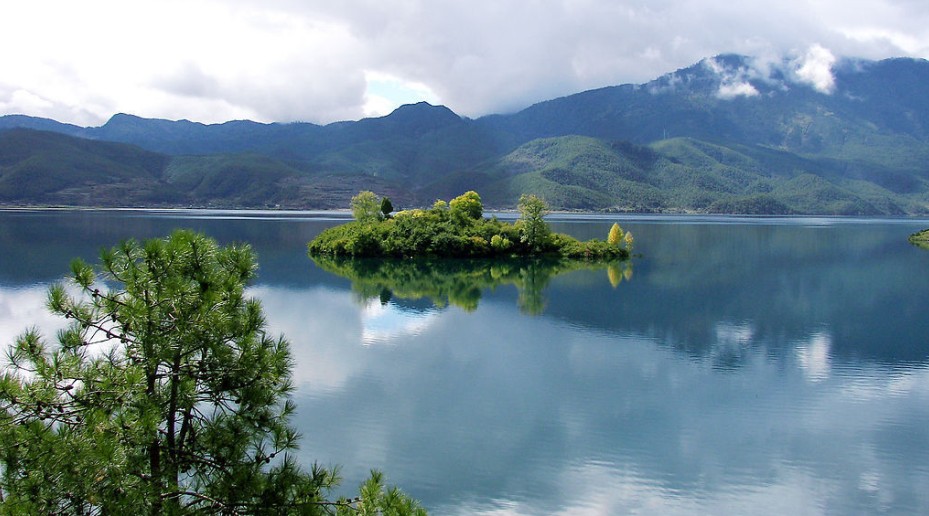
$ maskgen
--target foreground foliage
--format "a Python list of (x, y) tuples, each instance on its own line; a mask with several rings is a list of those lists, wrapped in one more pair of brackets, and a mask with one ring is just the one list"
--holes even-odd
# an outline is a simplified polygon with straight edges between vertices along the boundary
[(552, 255), (578, 259), (627, 259), (631, 248), (631, 235), (627, 243), (610, 243), (597, 239), (581, 242), (567, 235), (552, 232), (543, 218), (547, 210), (544, 201), (535, 196), (522, 196), (519, 204), (521, 217), (514, 225), (494, 218), (483, 218), (483, 208), (479, 195), (472, 190), (448, 202), (439, 200), (429, 209), (417, 209), (399, 212), (392, 217), (368, 216), (377, 204), (374, 194), (366, 191), (358, 194), (353, 200), (353, 208), (362, 203), (371, 207), (369, 211), (356, 210), (356, 220), (324, 231), (307, 245), (310, 256), (323, 255), (361, 257), (444, 257), (477, 258)]
[(360, 514), (422, 512), (416, 503), (395, 489), (384, 489), (382, 475), (374, 471), (357, 498), (330, 501), (326, 497), (338, 481), (337, 471), (315, 465), (306, 472), (294, 460), (299, 435), (288, 421), (295, 408), (290, 398), (292, 361), (287, 340), (268, 336), (259, 302), (244, 296), (244, 285), (255, 276), (257, 264), (248, 246), (221, 247), (201, 234), (179, 231), (166, 238), (139, 243), (130, 241), (102, 253), (100, 271), (78, 260), (72, 264), (71, 286), (57, 285), (49, 290), (48, 305), (53, 312), (73, 322), (59, 336), (57, 345), (46, 344), (35, 329), (27, 331), (9, 351), (0, 386), (0, 514), (220, 513), (227, 514)]

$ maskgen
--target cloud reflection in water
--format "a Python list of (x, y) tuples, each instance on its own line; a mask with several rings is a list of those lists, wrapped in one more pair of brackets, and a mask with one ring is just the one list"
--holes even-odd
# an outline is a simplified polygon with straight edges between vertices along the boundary
[(366, 345), (385, 344), (396, 344), (399, 339), (406, 337), (414, 337), (419, 335), (428, 328), (437, 316), (437, 311), (433, 310), (421, 311), (403, 310), (391, 302), (384, 303), (375, 299), (366, 302), (361, 310), (362, 324), (361, 342)]

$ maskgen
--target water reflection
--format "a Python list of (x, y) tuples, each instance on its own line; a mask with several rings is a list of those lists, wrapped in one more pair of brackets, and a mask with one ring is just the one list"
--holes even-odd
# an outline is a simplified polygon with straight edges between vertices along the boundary
[[(365, 345), (366, 307), (359, 308), (352, 292), (314, 288), (310, 294), (281, 289), (259, 290), (261, 298), (295, 308), (270, 311), (272, 323), (292, 334), (301, 377), (318, 383), (317, 376), (340, 371), (337, 390), (300, 387), (298, 424), (305, 430), (304, 458), (344, 463), (349, 482), (363, 477), (368, 466), (384, 467), (439, 514), (607, 514), (641, 512), (668, 514), (917, 511), (929, 507), (929, 369), (925, 365), (904, 367), (836, 360), (830, 349), (833, 336), (815, 332), (795, 342), (791, 353), (778, 356), (750, 344), (754, 331), (749, 323), (717, 323), (719, 342), (741, 356), (738, 367), (720, 372), (718, 355), (695, 359), (642, 334), (593, 331), (549, 317), (521, 318), (514, 303), (501, 299), (484, 299), (475, 311), (420, 309), (428, 323), (376, 346)], [(298, 306), (329, 307), (306, 329), (307, 313)]]
[(383, 296), (378, 300), (372, 300), (362, 307), (362, 322), (363, 326), (361, 338), (363, 345), (369, 345), (387, 343), (393, 343), (406, 337), (414, 337), (423, 333), (438, 315), (438, 311), (433, 309), (421, 310), (403, 309), (384, 300)]
[[(635, 280), (617, 291), (595, 284), (581, 286), (555, 280), (548, 290), (547, 314), (593, 329), (639, 333), (695, 358), (715, 357), (721, 369), (737, 367), (747, 348), (774, 356), (786, 357), (815, 334), (828, 335), (830, 356), (851, 360), (872, 360), (887, 364), (923, 363), (929, 359), (929, 318), (925, 317), (925, 306), (929, 306), (929, 275), (921, 273), (929, 268), (929, 254), (907, 243), (906, 235), (925, 224), (917, 221), (901, 227), (892, 222), (856, 224), (841, 221), (812, 227), (791, 225), (659, 224), (632, 227), (644, 257), (636, 261)], [(607, 222), (576, 227), (578, 237), (604, 231)], [(735, 347), (736, 334), (752, 336)], [(575, 229), (565, 224), (560, 231)]]
[(32, 327), (41, 329), (44, 335), (54, 338), (57, 331), (66, 327), (68, 322), (59, 317), (53, 315), (46, 309), (47, 289), (46, 285), (33, 285), (16, 288), (5, 288), (0, 285), (0, 364), (4, 361), (6, 347), (14, 342), (16, 338)]
[(908, 240), (912, 244), (917, 247), (925, 250), (929, 250), (929, 229), (927, 229), (911, 234)]
[[(553, 317), (521, 317), (511, 298), (486, 298), (474, 312), (391, 302), (360, 307), (353, 291), (316, 285), (297, 288), (262, 284), (249, 289), (265, 306), (273, 330), (285, 333), (293, 344), (299, 413), (296, 422), (304, 434), (301, 461), (343, 464), (347, 487), (359, 482), (371, 467), (380, 467), (438, 514), (463, 514), (770, 513), (924, 513), (929, 504), (929, 372), (927, 364), (886, 364), (835, 357), (833, 335), (819, 330), (794, 341), (789, 353), (778, 355), (752, 343), (758, 333), (750, 321), (715, 323), (716, 351), (697, 358), (641, 333), (587, 328)], [(29, 321), (43, 325), (44, 286), (0, 290), (0, 326), (18, 334)], [(371, 324), (374, 318), (393, 312), (427, 320), (413, 331), (381, 332), (375, 346), (365, 338), (367, 329), (410, 328), (410, 324)], [(723, 354), (739, 355), (739, 367), (720, 370)]]
[(378, 310), (371, 302), (376, 300), (385, 307), (394, 297), (406, 300), (428, 299), (435, 307), (441, 308), (450, 304), (471, 312), (477, 309), (483, 292), (503, 286), (514, 286), (518, 293), (517, 304), (523, 314), (538, 315), (543, 313), (546, 305), (545, 291), (554, 277), (568, 272), (605, 270), (608, 283), (615, 289), (621, 283), (632, 279), (632, 261), (592, 262), (549, 257), (499, 260), (473, 259), (350, 259), (319, 256), (312, 258), (317, 266), (326, 271), (349, 279), (360, 303), (370, 312)]
[[(929, 254), (906, 243), (906, 236), (927, 223), (907, 221), (787, 220), (729, 223), (729, 219), (643, 219), (622, 225), (635, 232), (642, 255), (634, 270), (593, 268), (563, 274), (521, 266), (508, 272), (484, 268), (408, 271), (369, 267), (374, 274), (333, 275), (307, 261), (304, 243), (331, 222), (131, 219), (81, 215), (82, 223), (62, 214), (18, 222), (0, 219), (0, 338), (7, 342), (33, 323), (53, 337), (55, 320), (44, 316), (45, 285), (65, 272), (71, 256), (95, 257), (97, 249), (127, 236), (165, 235), (174, 224), (198, 228), (224, 241), (245, 240), (255, 245), (261, 265), (259, 282), (248, 291), (262, 301), (272, 331), (284, 333), (292, 343), (299, 427), (303, 434), (300, 461), (342, 465), (348, 492), (376, 466), (438, 514), (790, 514), (929, 513), (929, 277)], [(571, 220), (555, 227), (581, 239), (605, 235), (613, 219)]]

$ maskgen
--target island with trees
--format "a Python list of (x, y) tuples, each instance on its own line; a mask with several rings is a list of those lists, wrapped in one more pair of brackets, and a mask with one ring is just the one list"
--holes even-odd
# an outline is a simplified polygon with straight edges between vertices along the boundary
[(406, 210), (393, 214), (393, 205), (387, 197), (380, 198), (371, 191), (363, 191), (351, 199), (354, 221), (325, 230), (307, 245), (310, 257), (319, 256), (364, 258), (414, 258), (419, 257), (442, 258), (487, 258), (555, 256), (573, 259), (609, 261), (627, 259), (632, 251), (634, 240), (631, 233), (614, 224), (605, 240), (593, 239), (582, 242), (570, 236), (552, 231), (544, 219), (548, 210), (544, 201), (535, 195), (521, 195), (518, 205), (520, 216), (515, 223), (501, 221), (495, 217), (485, 218), (482, 201), (478, 193), (469, 191), (449, 201), (437, 200), (431, 208)]

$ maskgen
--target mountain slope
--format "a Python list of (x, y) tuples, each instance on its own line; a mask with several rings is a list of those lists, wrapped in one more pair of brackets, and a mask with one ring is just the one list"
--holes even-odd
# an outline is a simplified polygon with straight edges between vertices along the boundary
[[(830, 164), (804, 160), (788, 153), (752, 148), (735, 149), (688, 138), (667, 139), (644, 147), (623, 142), (611, 144), (594, 138), (573, 136), (541, 139), (527, 143), (498, 161), (491, 171), (496, 181), (490, 182), (488, 201), (492, 204), (506, 204), (521, 193), (532, 193), (545, 197), (551, 204), (568, 209), (633, 211), (642, 212), (677, 210), (700, 212), (770, 214), (898, 215), (920, 211), (920, 201), (901, 197), (872, 183), (852, 180), (830, 181), (823, 177), (835, 174)], [(927, 181), (911, 177), (922, 192), (928, 191)]]
[(132, 198), (144, 203), (161, 203), (172, 197), (176, 192), (160, 181), (160, 174), (170, 158), (132, 146), (107, 142), (96, 142), (54, 133), (24, 129), (0, 130), (0, 200), (13, 203), (85, 205), (92, 206), (118, 205), (123, 198)]
[[(895, 59), (876, 62), (845, 59), (834, 64), (829, 74), (810, 77), (793, 61), (764, 62), (743, 56), (721, 55), (642, 84), (602, 88), (543, 102), (514, 114), (463, 119), (445, 107), (422, 103), (404, 106), (383, 117), (320, 126), (312, 124), (263, 124), (241, 121), (210, 125), (117, 115), (101, 128), (83, 128), (20, 116), (0, 117), (0, 129), (17, 126), (33, 127), (91, 140), (130, 143), (157, 153), (167, 163), (146, 188), (164, 188), (164, 202), (303, 208), (343, 207), (356, 190), (372, 189), (406, 205), (427, 205), (470, 189), (479, 190), (490, 207), (512, 207), (525, 191), (543, 195), (554, 208), (653, 211), (713, 211), (755, 213), (929, 214), (929, 64), (925, 60)], [(84, 186), (122, 185), (121, 194), (108, 197), (113, 202), (125, 194), (127, 180), (117, 169), (141, 182), (133, 163), (116, 160), (101, 147), (87, 148), (72, 144), (25, 159), (9, 146), (0, 154), (8, 184), (37, 180), (33, 195), (57, 181), (65, 193), (80, 176)], [(2, 202), (17, 202), (8, 186)], [(72, 197), (72, 203), (86, 203), (87, 195)], [(153, 192), (133, 199), (161, 198)], [(60, 167), (73, 169), (63, 177)]]
[(538, 138), (574, 134), (606, 139), (646, 143), (669, 137), (688, 137), (710, 141), (773, 146), (793, 151), (817, 151), (839, 145), (860, 133), (905, 135), (923, 143), (928, 139), (929, 109), (925, 87), (929, 78), (929, 64), (925, 60), (897, 59), (875, 62), (848, 60), (840, 62), (833, 70), (833, 89), (825, 92), (791, 76), (790, 63), (762, 63), (744, 56), (724, 55), (708, 59), (645, 84), (606, 87), (536, 104), (514, 115), (485, 117), (479, 121), (509, 135), (513, 142), (523, 142)]
[(26, 129), (0, 130), (0, 205), (38, 205), (106, 207), (181, 206), (243, 208), (289, 207), (294, 208), (344, 208), (360, 189), (374, 189), (387, 193), (402, 203), (413, 203), (412, 198), (403, 190), (381, 179), (355, 174), (314, 173), (294, 165), (260, 154), (221, 154), (201, 156), (172, 156), (151, 152), (129, 144), (97, 141), (51, 132)]
[(570, 136), (535, 140), (523, 145), (501, 159), (490, 171), (490, 175), (500, 177), (491, 187), (488, 199), (491, 204), (507, 204), (523, 193), (533, 193), (546, 199), (551, 205), (567, 209), (604, 209), (622, 203), (624, 208), (640, 211), (653, 211), (667, 207), (664, 194), (657, 189), (649, 175), (651, 164), (657, 157), (644, 148), (627, 145), (623, 148), (589, 137)]

